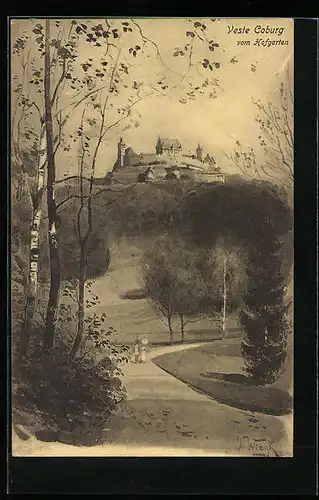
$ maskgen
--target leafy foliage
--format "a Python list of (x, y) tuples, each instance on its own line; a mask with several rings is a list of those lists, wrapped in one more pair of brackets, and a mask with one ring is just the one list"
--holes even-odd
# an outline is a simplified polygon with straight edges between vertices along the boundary
[[(111, 326), (106, 325), (107, 316), (105, 312), (98, 314), (93, 309), (100, 304), (99, 297), (91, 290), (95, 281), (88, 279), (85, 284), (85, 305), (84, 334), (77, 356), (77, 360), (91, 359), (92, 360), (101, 355), (110, 357), (116, 364), (116, 371), (119, 376), (121, 373), (120, 364), (128, 361), (129, 347), (116, 343), (118, 332)], [(70, 350), (77, 330), (76, 326), (78, 321), (76, 309), (78, 302), (77, 290), (78, 284), (77, 279), (72, 279), (65, 282), (61, 293), (62, 299), (59, 306), (58, 333), (61, 342)]]
[(50, 440), (56, 440), (76, 445), (95, 445), (103, 440), (103, 430), (110, 417), (112, 412), (125, 397), (125, 390), (118, 375), (117, 365), (108, 357), (104, 357), (100, 362), (94, 363), (87, 361), (70, 360), (64, 346), (56, 347), (51, 356), (44, 356), (42, 350), (39, 346), (29, 350), (27, 358), (15, 368), (15, 376), (13, 382), (13, 407), (16, 412), (32, 412), (35, 416), (40, 430), (46, 432)]
[(200, 262), (204, 261), (200, 252), (197, 248), (190, 245), (181, 238), (177, 237), (169, 233), (157, 237), (153, 244), (144, 254), (143, 278), (147, 295), (152, 300), (154, 305), (162, 318), (166, 318), (171, 334), (171, 318), (178, 316), (181, 321), (182, 335), (184, 327), (190, 320), (198, 318), (202, 314), (206, 312), (204, 308), (206, 289), (204, 278), (204, 273), (200, 266)]

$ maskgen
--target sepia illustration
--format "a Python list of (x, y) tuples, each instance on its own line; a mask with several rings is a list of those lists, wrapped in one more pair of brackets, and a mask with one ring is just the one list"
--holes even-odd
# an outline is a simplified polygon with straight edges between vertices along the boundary
[(293, 457), (293, 217), (294, 157), (293, 20), (276, 18), (99, 18), (10, 18), (11, 238), (12, 455), (17, 456), (168, 456)]

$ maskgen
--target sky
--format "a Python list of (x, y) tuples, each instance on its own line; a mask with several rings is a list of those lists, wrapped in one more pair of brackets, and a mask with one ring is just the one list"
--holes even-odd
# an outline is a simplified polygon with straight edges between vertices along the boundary
[[(144, 82), (145, 95), (150, 90), (150, 86), (160, 77), (165, 79), (170, 90), (160, 94), (154, 93), (134, 106), (134, 125), (129, 129), (123, 130), (128, 123), (124, 121), (105, 135), (96, 161), (96, 176), (103, 176), (112, 169), (116, 158), (117, 143), (120, 137), (137, 152), (154, 152), (157, 136), (179, 138), (185, 152), (194, 151), (200, 141), (205, 151), (213, 155), (222, 169), (227, 173), (238, 173), (223, 154), (232, 150), (237, 140), (259, 150), (259, 130), (255, 120), (257, 112), (252, 99), (264, 101), (269, 99), (287, 77), (286, 69), (293, 66), (293, 19), (218, 19), (214, 21), (210, 19), (153, 18), (134, 19), (143, 31), (144, 36), (155, 42), (160, 52), (161, 60), (157, 57), (157, 50), (154, 45), (147, 43), (132, 62), (132, 78)], [(193, 30), (196, 21), (206, 25), (207, 39), (219, 43), (213, 52), (207, 51), (207, 45), (196, 38), (193, 45), (192, 66), (182, 84), (180, 75), (187, 72), (189, 60), (185, 57), (174, 57), (174, 51), (191, 40), (185, 36), (187, 30)], [(178, 102), (190, 81), (195, 85), (204, 80), (207, 72), (209, 77), (217, 77), (222, 90), (218, 90), (215, 98), (205, 95), (183, 104)], [(69, 152), (60, 151), (57, 157), (57, 177), (77, 172), (76, 152), (74, 148)], [(219, 62), (221, 67), (209, 73), (198, 64), (204, 57)], [(12, 36), (26, 29), (30, 31), (30, 20), (17, 20), (12, 28)], [(288, 40), (288, 45), (255, 46), (255, 40)], [(70, 133), (79, 125), (81, 108), (69, 118), (68, 129)], [(86, 43), (80, 50), (81, 60), (95, 56), (96, 50)], [(129, 46), (139, 38), (136, 28), (131, 36), (119, 44), (126, 54)], [(114, 108), (127, 102), (129, 96), (123, 88), (120, 98), (114, 100)], [(270, 30), (274, 28), (283, 28), (281, 33), (255, 33), (266, 29)], [(110, 108), (108, 116), (111, 125), (116, 117)], [(290, 70), (290, 85), (293, 86), (293, 72)], [(12, 64), (12, 72), (20, 70)], [(124, 18), (113, 22), (122, 24)], [(236, 28), (243, 30), (244, 34), (236, 32)], [(67, 93), (61, 97), (67, 102)], [(251, 44), (241, 45), (242, 40)], [(94, 129), (90, 133), (94, 138)]]

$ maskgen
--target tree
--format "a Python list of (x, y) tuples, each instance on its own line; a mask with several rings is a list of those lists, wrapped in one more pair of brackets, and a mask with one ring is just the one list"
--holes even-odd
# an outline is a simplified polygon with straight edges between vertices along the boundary
[[(77, 215), (76, 221), (74, 221), (74, 229), (79, 248), (78, 274), (77, 277), (78, 288), (77, 299), (77, 329), (73, 344), (70, 351), (70, 356), (72, 360), (76, 355), (83, 339), (84, 329), (85, 295), (85, 289), (87, 277), (88, 258), (87, 253), (92, 235), (93, 229), (92, 203), (94, 194), (93, 187), (95, 172), (96, 159), (103, 135), (107, 98), (104, 105), (100, 110), (101, 118), (100, 130), (97, 142), (93, 150), (93, 156), (90, 167), (89, 180), (89, 186), (85, 191), (84, 182), (85, 175), (84, 166), (86, 156), (90, 156), (90, 138), (84, 135), (84, 123), (85, 115), (88, 105), (84, 109), (78, 131), (80, 139), (79, 174), (78, 182), (79, 184), (79, 195), (73, 195), (73, 200), (78, 198), (80, 202)], [(64, 200), (69, 202), (72, 196)], [(98, 191), (99, 194), (105, 190), (102, 189)], [(111, 188), (106, 188), (107, 192)], [(112, 79), (110, 84), (112, 85)]]
[(225, 338), (227, 330), (227, 317), (231, 312), (236, 310), (240, 307), (245, 289), (247, 285), (246, 264), (246, 260), (243, 249), (239, 246), (234, 244), (230, 239), (224, 236), (219, 239), (213, 249), (207, 252), (206, 261), (206, 269), (203, 275), (206, 287), (206, 302), (207, 314), (213, 319), (218, 318), (223, 338)]
[(293, 164), (294, 154), (294, 137), (293, 130), (294, 108), (294, 99), (291, 87), (291, 69), (288, 65), (286, 72), (284, 81), (281, 82), (276, 92), (265, 102), (252, 100), (257, 109), (256, 121), (259, 125), (260, 133), (258, 139), (263, 152), (264, 160), (258, 160), (255, 149), (244, 145), (237, 141), (234, 151), (225, 155), (246, 177), (258, 179), (268, 178), (273, 182), (282, 186), (287, 190), (291, 191), (293, 187), (294, 175), (294, 168)]
[(39, 257), (40, 233), (40, 226), (42, 215), (42, 201), (44, 190), (44, 182), (46, 158), (45, 137), (44, 131), (42, 131), (40, 141), (38, 167), (36, 187), (33, 197), (32, 195), (33, 207), (33, 213), (30, 234), (29, 272), (28, 275), (28, 285), (26, 295), (25, 315), (21, 333), (20, 343), (21, 355), (24, 355), (28, 346), (30, 335), (32, 330), (34, 313), (35, 311), (35, 303), (38, 285)]
[(179, 245), (175, 246), (177, 252), (175, 256), (176, 282), (175, 297), (176, 295), (176, 305), (175, 309), (180, 321), (181, 342), (185, 342), (185, 326), (190, 322), (198, 320), (201, 316), (207, 313), (202, 307), (202, 303), (206, 296), (207, 290), (204, 278), (198, 267), (198, 261), (199, 257), (197, 249), (188, 246), (185, 241), (180, 241)]
[[(44, 190), (44, 182), (46, 159), (46, 139), (43, 114), (35, 101), (31, 99), (29, 87), (26, 83), (28, 66), (30, 62), (30, 52), (26, 49), (29, 37), (26, 33), (14, 40), (13, 49), (13, 56), (16, 64), (21, 63), (20, 68), (22, 72), (21, 78), (17, 84), (18, 74), (13, 74), (13, 92), (14, 96), (12, 100), (13, 108), (11, 123), (11, 134), (13, 158), (12, 157), (13, 179), (17, 176), (17, 183), (16, 188), (18, 201), (20, 199), (22, 190), (24, 185), (28, 193), (32, 210), (32, 220), (30, 226), (29, 241), (29, 257), (27, 281), (25, 289), (25, 307), (24, 318), (19, 336), (18, 346), (21, 357), (25, 355), (27, 349), (32, 328), (35, 309), (35, 302), (38, 284), (39, 250), (40, 239), (39, 235), (42, 216), (42, 201)], [(28, 121), (33, 113), (33, 109), (39, 113), (39, 131), (29, 125)]]
[[(96, 164), (96, 160), (103, 138), (109, 128), (105, 126), (106, 116), (106, 112), (109, 96), (104, 97), (101, 92), (100, 99), (104, 103), (96, 108), (96, 104), (88, 103), (83, 110), (81, 120), (77, 133), (79, 140), (79, 176), (77, 180), (78, 185), (75, 193), (69, 195), (57, 205), (60, 207), (71, 200), (75, 201), (78, 200), (79, 204), (76, 216), (73, 221), (75, 234), (79, 250), (78, 270), (77, 277), (77, 331), (70, 352), (70, 358), (74, 359), (81, 345), (84, 333), (85, 293), (88, 265), (88, 250), (92, 242), (92, 237), (94, 232), (93, 221), (93, 202), (98, 205), (98, 196), (105, 192), (112, 192), (112, 187), (94, 189), (94, 184)], [(114, 199), (109, 201), (103, 213), (106, 215), (111, 205), (119, 201), (119, 197), (122, 197), (132, 190), (134, 186), (130, 186)], [(88, 120), (88, 127), (85, 131), (85, 119), (90, 107), (96, 110), (97, 118)], [(92, 125), (99, 124), (99, 130), (97, 136), (92, 138), (89, 131)], [(116, 74), (114, 70), (110, 80), (111, 87)], [(75, 209), (71, 212), (75, 215)]]
[(161, 318), (165, 318), (169, 332), (170, 339), (170, 343), (173, 344), (174, 333), (172, 324), (173, 318), (176, 314), (175, 305), (175, 284), (172, 275), (171, 270), (167, 265), (166, 259), (167, 254), (161, 252), (164, 250), (163, 242), (157, 239), (157, 244), (149, 251), (145, 255), (143, 275), (144, 284), (147, 296), (151, 298), (154, 305)]
[(274, 382), (280, 374), (286, 357), (289, 328), (287, 309), (284, 299), (285, 293), (284, 278), (281, 270), (280, 241), (274, 233), (274, 228), (263, 227), (263, 233), (264, 246), (255, 249), (251, 249), (248, 267), (249, 280), (249, 286), (244, 297), (244, 305), (241, 315), (241, 320), (246, 335), (242, 343), (242, 352), (245, 358), (246, 369), (247, 373), (255, 383), (263, 385)]
[(43, 341), (43, 346), (45, 351), (51, 351), (54, 345), (55, 327), (57, 318), (59, 294), (60, 290), (61, 274), (58, 242), (57, 227), (58, 223), (54, 189), (54, 185), (56, 177), (56, 169), (54, 149), (53, 123), (52, 112), (52, 105), (54, 101), (54, 94), (51, 93), (51, 63), (50, 46), (51, 42), (50, 25), (50, 20), (46, 20), (45, 27), (44, 82), (44, 94), (45, 116), (46, 132), (47, 154), (47, 201), (48, 223), (48, 236), (50, 259), (50, 288), (47, 309), (45, 331)]
[(145, 253), (144, 260), (143, 278), (147, 295), (152, 301), (160, 315), (166, 320), (170, 336), (170, 342), (173, 343), (174, 332), (172, 324), (175, 317), (179, 318), (180, 323), (181, 341), (184, 342), (185, 338), (185, 327), (189, 321), (196, 319), (200, 316), (202, 312), (199, 304), (203, 297), (205, 290), (203, 279), (201, 274), (196, 265), (197, 254), (195, 252), (193, 247), (187, 246), (183, 240), (175, 235), (167, 234), (157, 238), (151, 248)]

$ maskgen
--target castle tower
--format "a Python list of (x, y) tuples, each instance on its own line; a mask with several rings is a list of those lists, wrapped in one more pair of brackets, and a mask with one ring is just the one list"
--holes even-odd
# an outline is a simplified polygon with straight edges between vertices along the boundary
[(121, 136), (119, 143), (118, 144), (118, 153), (117, 164), (119, 168), (122, 168), (124, 165), (124, 158), (126, 146)]
[(203, 161), (203, 149), (201, 145), (199, 143), (198, 146), (196, 150), (196, 157), (199, 161)]
[(156, 153), (157, 155), (161, 155), (163, 152), (162, 142), (160, 137), (159, 136), (156, 144)]

